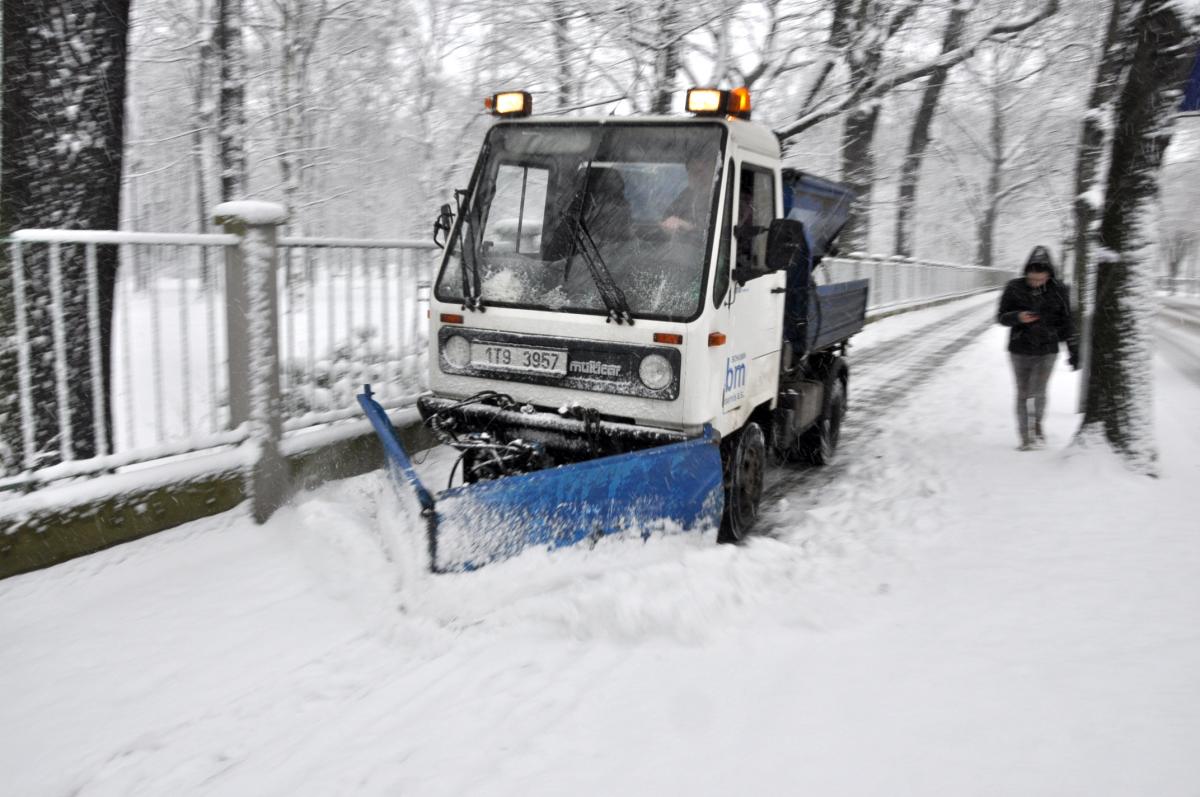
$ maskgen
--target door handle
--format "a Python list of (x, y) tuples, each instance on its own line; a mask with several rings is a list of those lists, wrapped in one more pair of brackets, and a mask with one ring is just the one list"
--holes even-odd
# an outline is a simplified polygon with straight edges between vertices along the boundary
[(779, 294), (786, 293), (788, 289), (781, 287), (771, 288), (770, 293), (773, 294)]

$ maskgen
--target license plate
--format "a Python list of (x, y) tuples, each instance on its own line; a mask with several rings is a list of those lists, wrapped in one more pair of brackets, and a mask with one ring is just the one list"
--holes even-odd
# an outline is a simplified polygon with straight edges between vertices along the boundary
[(475, 342), (471, 346), (471, 363), (476, 367), (563, 375), (567, 374), (567, 352), (563, 350), (524, 347)]

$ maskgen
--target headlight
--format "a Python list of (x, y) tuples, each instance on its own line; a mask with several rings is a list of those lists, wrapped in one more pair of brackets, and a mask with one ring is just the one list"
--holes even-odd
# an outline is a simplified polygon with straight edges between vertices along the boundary
[(468, 366), (470, 361), (470, 343), (466, 338), (460, 335), (453, 335), (446, 339), (442, 351), (447, 362), (452, 366), (458, 368), (464, 368)]
[(658, 354), (649, 354), (641, 360), (639, 368), (639, 376), (644, 385), (653, 390), (657, 390), (667, 387), (671, 382), (674, 375), (672, 367), (666, 358)]

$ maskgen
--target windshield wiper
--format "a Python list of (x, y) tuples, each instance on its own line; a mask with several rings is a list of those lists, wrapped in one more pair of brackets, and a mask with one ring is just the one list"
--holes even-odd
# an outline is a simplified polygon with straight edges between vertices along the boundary
[(608, 312), (609, 321), (633, 325), (634, 319), (625, 295), (613, 279), (594, 240), (581, 219), (575, 216), (569, 216), (563, 219), (575, 245), (568, 255), (568, 263), (571, 256), (576, 253), (582, 256)]
[(455, 194), (461, 219), (459, 227), (459, 243), (462, 250), (463, 263), (461, 268), (463, 308), (468, 310), (483, 312), (485, 308), (481, 296), (481, 280), (477, 253), (475, 246), (475, 228), (470, 218), (471, 208), (469, 191), (456, 190)]

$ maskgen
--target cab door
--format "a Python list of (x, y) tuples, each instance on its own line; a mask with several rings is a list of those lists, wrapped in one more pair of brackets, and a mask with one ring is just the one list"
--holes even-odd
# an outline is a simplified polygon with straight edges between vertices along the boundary
[(777, 386), (784, 297), (784, 275), (768, 273), (766, 267), (767, 229), (778, 213), (779, 188), (777, 171), (769, 160), (746, 155), (731, 159), (715, 267), (712, 300), (719, 305), (714, 316), (714, 331), (726, 335), (725, 344), (712, 348), (713, 390), (720, 396), (719, 427), (726, 432), (741, 427), (752, 410), (765, 401), (774, 402)]

